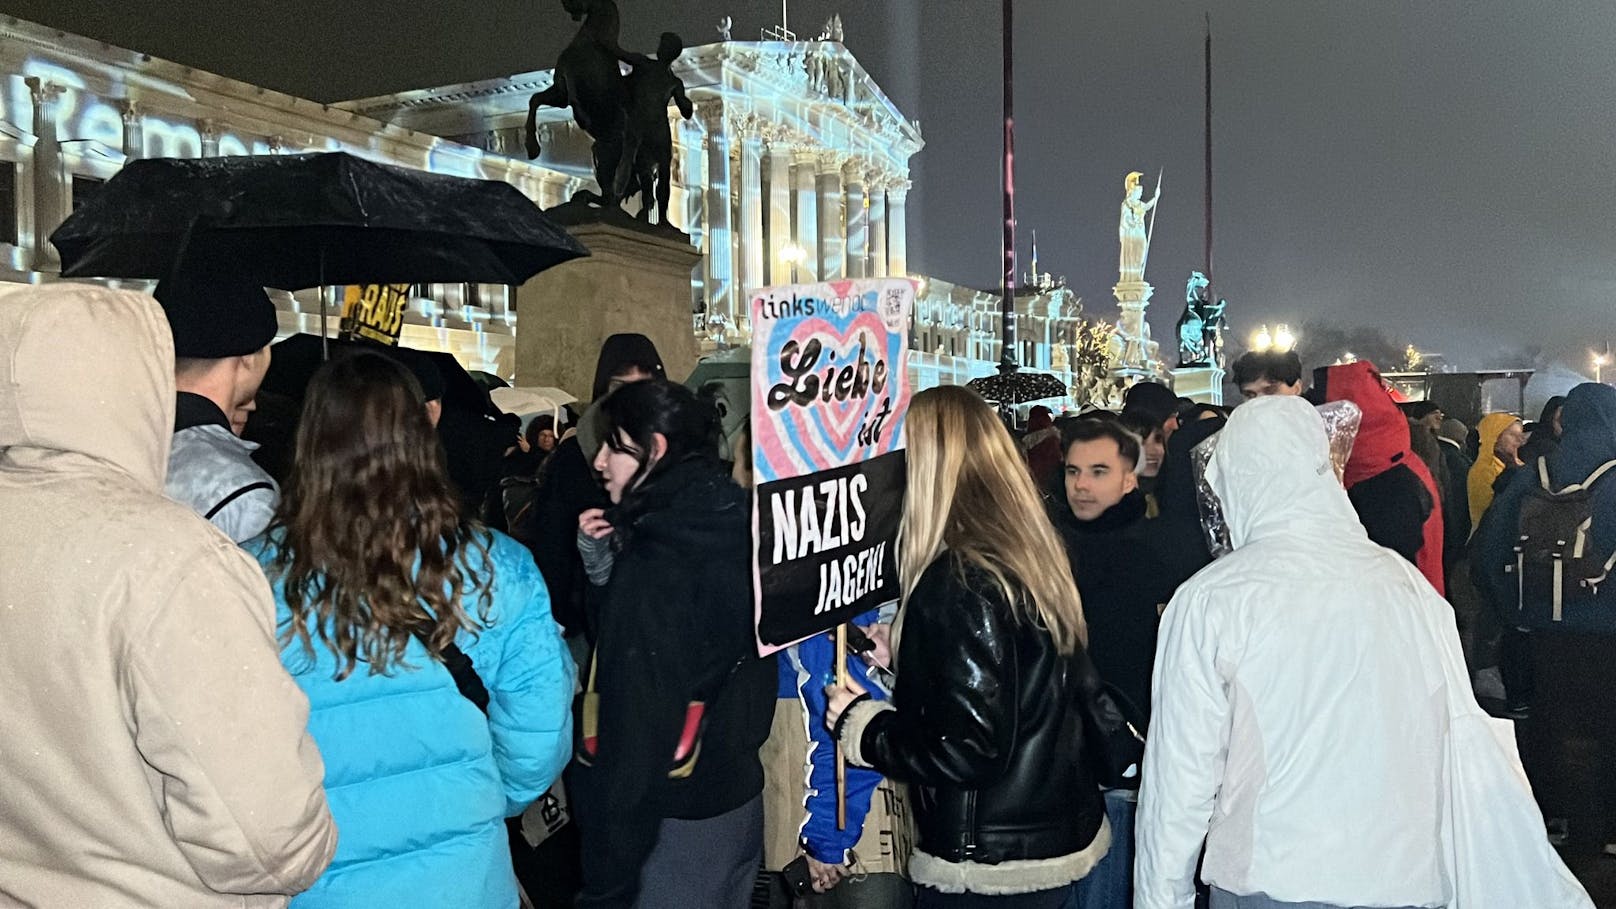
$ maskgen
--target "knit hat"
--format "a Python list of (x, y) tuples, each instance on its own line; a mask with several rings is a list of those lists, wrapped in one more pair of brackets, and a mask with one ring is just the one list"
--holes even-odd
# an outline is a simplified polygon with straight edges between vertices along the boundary
[(1138, 414), (1154, 425), (1160, 426), (1178, 413), (1179, 399), (1167, 386), (1153, 382), (1140, 382), (1129, 388), (1124, 396), (1123, 414)]
[(161, 281), (154, 292), (172, 329), (175, 357), (202, 359), (222, 359), (255, 353), (272, 342), (278, 330), (275, 307), (262, 287), (237, 278), (217, 273), (180, 272)]

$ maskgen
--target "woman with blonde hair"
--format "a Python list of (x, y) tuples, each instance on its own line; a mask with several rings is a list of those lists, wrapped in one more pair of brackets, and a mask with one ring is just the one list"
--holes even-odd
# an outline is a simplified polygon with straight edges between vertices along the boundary
[(909, 875), (920, 888), (918, 907), (1056, 908), (1108, 850), (1110, 839), (1098, 783), (1113, 784), (1113, 756), (1096, 742), (1121, 727), (1084, 652), (1087, 629), (1068, 561), (1011, 438), (984, 400), (966, 388), (945, 385), (914, 395), (906, 419), (908, 486), (901, 531), (900, 573), (903, 595), (894, 633), (898, 681), (891, 702), (873, 701), (855, 687), (831, 688), (827, 720), (850, 762), (907, 782), (918, 791), (914, 806), (917, 837)]

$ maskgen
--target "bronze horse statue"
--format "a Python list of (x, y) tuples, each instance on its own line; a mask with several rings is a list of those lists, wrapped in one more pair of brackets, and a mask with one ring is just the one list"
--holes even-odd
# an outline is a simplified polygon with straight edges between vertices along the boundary
[(582, 22), (578, 31), (558, 59), (551, 87), (531, 96), (524, 131), (527, 153), (531, 160), (542, 153), (535, 126), (538, 107), (571, 107), (576, 122), (594, 141), (593, 153), (595, 176), (602, 193), (583, 191), (574, 196), (609, 208), (617, 204), (617, 175), (623, 154), (629, 100), (619, 63), (638, 65), (651, 62), (645, 55), (624, 51), (619, 45), (620, 18), (615, 0), (562, 0), (562, 5), (574, 21)]

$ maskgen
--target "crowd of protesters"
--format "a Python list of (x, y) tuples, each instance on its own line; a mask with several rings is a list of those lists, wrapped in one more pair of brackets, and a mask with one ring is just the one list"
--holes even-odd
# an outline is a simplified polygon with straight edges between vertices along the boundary
[[(285, 452), (267, 452), (242, 438), (272, 356), (274, 309), (261, 290), (214, 279), (144, 294), (65, 284), (0, 292), (0, 839), (0, 903), (30, 906), (579, 907), (973, 907), (1075, 909), (1592, 906), (1551, 846), (1551, 833), (1615, 840), (1616, 766), (1607, 728), (1616, 695), (1601, 588), (1616, 548), (1616, 388), (1581, 384), (1527, 425), (1514, 414), (1487, 414), (1472, 433), (1427, 402), (1399, 405), (1371, 363), (1326, 366), (1306, 378), (1294, 354), (1247, 354), (1232, 369), (1245, 401), (1233, 410), (1185, 401), (1154, 382), (1131, 386), (1119, 412), (1034, 413), (1020, 434), (972, 390), (948, 385), (915, 393), (906, 416), (907, 483), (897, 566), (902, 596), (852, 623), (850, 653), (820, 635), (764, 659), (756, 651), (747, 429), (726, 440), (713, 402), (675, 382), (643, 335), (613, 335), (602, 348), (591, 402), (572, 423), (503, 424), (470, 468), (439, 440), (461, 437), (430, 364), (393, 350), (342, 350), (313, 375)], [(1568, 735), (1598, 747), (1597, 793), (1566, 784), (1555, 748), (1520, 767), (1513, 730), (1480, 704), (1553, 742)], [(1566, 501), (1581, 509), (1574, 552), (1556, 557), (1552, 608), (1536, 601), (1535, 535)], [(1348, 447), (1318, 410), (1340, 402), (1357, 415)]]

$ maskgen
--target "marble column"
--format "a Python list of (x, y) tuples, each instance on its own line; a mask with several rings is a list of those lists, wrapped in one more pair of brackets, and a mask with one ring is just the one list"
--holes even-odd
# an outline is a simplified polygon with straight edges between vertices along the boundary
[(841, 164), (834, 153), (823, 153), (818, 160), (816, 212), (818, 228), (817, 258), (821, 280), (841, 279), (847, 276), (846, 257), (846, 231)]
[(796, 281), (803, 284), (817, 281), (820, 275), (818, 252), (818, 208), (816, 182), (817, 172), (817, 156), (813, 151), (799, 149), (793, 153), (793, 163), (795, 206), (795, 217), (793, 240), (802, 251), (803, 256), (796, 268)]
[(143, 118), (138, 103), (131, 99), (126, 99), (119, 104), (123, 127), (122, 151), (128, 162), (144, 157), (144, 129)]
[(770, 286), (791, 283), (791, 265), (782, 257), (786, 245), (795, 242), (791, 220), (792, 198), (791, 159), (788, 151), (777, 141), (769, 142), (767, 150), (768, 197), (767, 220), (769, 244), (765, 279)]
[(33, 108), (33, 133), (35, 140), (32, 149), (33, 212), (31, 242), (31, 268), (36, 271), (57, 271), (61, 267), (55, 249), (48, 241), (49, 236), (65, 217), (63, 197), (64, 181), (56, 123), (56, 102), (62, 90), (60, 86), (45, 82), (36, 77), (25, 77)]
[(765, 285), (765, 247), (763, 229), (764, 220), (762, 180), (762, 138), (754, 132), (750, 132), (741, 139), (739, 194), (740, 210), (739, 253), (740, 269), (738, 291), (742, 311), (749, 314), (750, 294)]
[(891, 276), (907, 276), (909, 271), (907, 260), (906, 225), (906, 200), (910, 185), (906, 179), (889, 188), (887, 194), (887, 249), (888, 271)]
[(670, 199), (683, 202), (676, 207), (670, 200), (670, 217), (680, 229), (690, 237), (691, 244), (698, 249), (702, 248), (705, 227), (703, 181), (704, 170), (703, 151), (703, 137), (700, 124), (693, 120), (680, 120), (678, 126), (679, 143), (674, 153), (680, 163), (675, 176), (675, 190)]
[(733, 241), (730, 224), (731, 161), (729, 136), (721, 110), (703, 118), (707, 128), (707, 188), (704, 209), (705, 221), (704, 242), (706, 253), (703, 281), (709, 318), (721, 315), (727, 318), (731, 326), (736, 325), (737, 308), (733, 291)]
[(870, 275), (868, 256), (868, 215), (864, 167), (856, 162), (849, 164), (845, 171), (845, 191), (844, 196), (846, 228), (846, 275), (851, 278), (864, 278)]
[(885, 190), (886, 183), (884, 179), (877, 177), (869, 188), (869, 205), (868, 214), (870, 277), (885, 277), (889, 276), (887, 232), (887, 210)]

